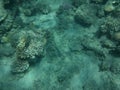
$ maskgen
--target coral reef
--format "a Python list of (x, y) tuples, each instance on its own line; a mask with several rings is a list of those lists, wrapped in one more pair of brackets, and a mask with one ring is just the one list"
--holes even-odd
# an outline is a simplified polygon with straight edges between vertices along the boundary
[(119, 0), (110, 0), (105, 4), (104, 9), (104, 10), (106, 13), (110, 13), (115, 11), (117, 14), (116, 9), (119, 8), (119, 4), (120, 4)]
[[(101, 57), (106, 57), (107, 52), (108, 53), (106, 49), (104, 47), (103, 49), (100, 43), (100, 42), (95, 39), (89, 39), (87, 40), (83, 40), (82, 44), (85, 50), (87, 51), (88, 50), (89, 51), (90, 50), (94, 52), (94, 53), (99, 55)], [(93, 44), (93, 42), (94, 42), (94, 43)]]
[(107, 36), (111, 38), (113, 37), (115, 32), (119, 32), (120, 28), (120, 22), (119, 24), (120, 20), (119, 18), (115, 18), (110, 16), (111, 17), (107, 17), (105, 21), (100, 27), (100, 31), (104, 34), (106, 33)]
[(10, 44), (1, 44), (0, 47), (0, 57), (6, 56), (11, 57), (15, 52), (14, 48), (12, 48)]
[(104, 3), (108, 0), (91, 0), (91, 2), (98, 3)]
[(75, 8), (69, 3), (62, 3), (64, 4), (60, 5), (56, 13), (58, 23), (58, 27), (61, 29), (64, 29), (70, 26), (71, 22), (72, 23), (74, 19), (73, 17), (75, 12)]
[[(18, 37), (17, 39), (19, 40), (15, 41), (14, 42), (14, 38), (16, 35), (14, 37), (14, 33), (12, 31), (11, 33), (12, 37), (11, 35), (11, 44), (16, 50), (16, 56), (18, 64), (18, 66), (15, 65), (16, 69), (20, 69), (21, 68), (23, 69), (22, 71), (12, 70), (12, 72), (17, 72), (15, 73), (19, 72), (17, 73), (22, 72), (24, 72), (26, 69), (30, 68), (29, 67), (29, 63), (36, 63), (37, 59), (35, 58), (43, 56), (45, 52), (45, 46), (46, 42), (45, 31), (40, 30), (36, 31), (33, 32), (32, 30), (26, 31), (22, 30), (24, 31), (19, 31), (18, 33)], [(13, 63), (12, 67), (15, 66), (13, 65), (17, 63)], [(27, 68), (24, 69), (24, 66), (27, 66)], [(20, 61), (20, 66), (19, 64)], [(13, 69), (15, 68), (11, 68)]]
[(119, 60), (115, 60), (111, 65), (110, 70), (112, 72), (115, 74), (120, 74), (120, 65)]
[(87, 3), (87, 0), (82, 1), (84, 0), (72, 0), (72, 5), (76, 7), (77, 8), (81, 5)]
[[(41, 3), (41, 1), (38, 1), (38, 3), (34, 3), (34, 1), (30, 1), (29, 3), (25, 2), (27, 3), (22, 3), (19, 8), (20, 13), (22, 13), (26, 16), (33, 16), (37, 14), (47, 14), (51, 11), (51, 7), (45, 3)], [(31, 4), (29, 4), (30, 2)], [(32, 4), (32, 3), (33, 3), (34, 4)]]
[(7, 15), (6, 9), (5, 11), (3, 4), (3, 1), (1, 0), (0, 3), (0, 22), (4, 21)]
[[(113, 46), (108, 47), (111, 48), (110, 51), (110, 53), (114, 53), (112, 54), (119, 52), (119, 46), (120, 46), (119, 42), (120, 38), (119, 40), (120, 34), (119, 36), (120, 28), (120, 19), (119, 18), (115, 18), (110, 16), (111, 17), (107, 17), (105, 21), (100, 27), (101, 34), (107, 37), (107, 39), (111, 40), (108, 42), (107, 43), (111, 44)], [(106, 41), (104, 39), (105, 43)]]
[[(74, 18), (75, 18), (75, 22), (76, 22), (81, 25), (87, 27), (91, 26), (95, 20), (95, 19), (92, 18), (96, 18), (94, 14), (95, 12), (92, 8), (91, 6), (86, 4), (87, 5), (81, 5), (76, 11)], [(93, 11), (92, 12), (92, 10), (93, 10)]]
[(0, 90), (120, 90), (120, 0), (0, 0)]
[[(101, 62), (100, 67), (100, 71), (105, 72), (105, 71), (110, 72), (116, 75), (119, 75), (119, 61), (118, 59), (120, 55), (120, 44), (119, 40), (120, 42), (119, 36), (120, 38), (119, 34), (120, 30), (120, 22), (119, 9), (118, 11), (119, 5), (119, 1), (117, 0), (108, 0), (104, 6), (104, 9), (103, 7), (105, 15), (104, 16), (103, 15), (104, 19), (100, 25), (99, 26), (98, 32), (100, 33), (98, 35), (102, 48), (106, 49), (107, 53), (108, 52), (106, 56), (107, 56), (105, 60), (104, 58)], [(116, 84), (117, 83), (113, 82), (112, 83), (116, 85)], [(118, 86), (114, 86), (116, 87)]]
[(20, 73), (23, 73), (28, 70), (29, 66), (29, 65), (28, 61), (22, 60), (24, 61), (20, 60), (16, 60), (18, 61), (15, 61), (11, 67), (11, 72), (15, 74), (18, 73), (16, 74)]

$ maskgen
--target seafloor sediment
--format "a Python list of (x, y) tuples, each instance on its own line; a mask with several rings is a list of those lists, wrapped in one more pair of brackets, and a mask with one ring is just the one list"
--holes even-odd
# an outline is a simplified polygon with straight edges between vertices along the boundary
[(0, 0), (0, 90), (120, 90), (120, 0)]

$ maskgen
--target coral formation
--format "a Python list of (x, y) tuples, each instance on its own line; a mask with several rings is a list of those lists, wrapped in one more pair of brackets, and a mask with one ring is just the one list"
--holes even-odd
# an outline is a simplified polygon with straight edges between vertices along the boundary
[(62, 3), (64, 4), (60, 5), (56, 13), (58, 23), (58, 27), (62, 29), (64, 29), (70, 26), (71, 22), (72, 23), (74, 19), (73, 17), (75, 12), (75, 8), (69, 3)]
[[(29, 63), (32, 63), (30, 62), (35, 63), (37, 61), (36, 58), (36, 57), (40, 57), (44, 55), (45, 51), (45, 46), (46, 42), (45, 31), (40, 30), (36, 31), (32, 32), (34, 31), (28, 30), (30, 31), (19, 31), (18, 34), (19, 34), (18, 39), (17, 41), (13, 41), (11, 42), (12, 46), (16, 49), (16, 58), (18, 59), (17, 62), (18, 60), (18, 64), (20, 60), (20, 66), (17, 68), (19, 69), (20, 68), (21, 65), (21, 68), (24, 67), (24, 61), (25, 63), (26, 61), (25, 65), (27, 62), (29, 66)], [(10, 33), (12, 34), (11, 39), (14, 40), (14, 38), (16, 35), (14, 36), (13, 34), (15, 33)], [(15, 63), (14, 62), (12, 66), (15, 66), (13, 65), (17, 63)], [(22, 72), (26, 71), (24, 70), (22, 71), (20, 72)], [(26, 69), (29, 68), (28, 66)], [(18, 70), (18, 74), (19, 72), (19, 70)], [(14, 71), (13, 69), (12, 72)], [(17, 69), (16, 72), (17, 74)], [(22, 65), (23, 63), (23, 67)]]
[(119, 52), (119, 46), (120, 46), (119, 42), (120, 38), (119, 40), (120, 34), (119, 36), (120, 28), (120, 19), (118, 18), (117, 18), (110, 16), (111, 17), (107, 17), (104, 23), (100, 26), (100, 30), (102, 34), (103, 35), (107, 37), (107, 39), (111, 40), (112, 41), (107, 43), (111, 43), (112, 47), (111, 45), (110, 48), (111, 46), (110, 53), (114, 53), (117, 52), (115, 53)]
[(119, 24), (120, 20), (119, 18), (115, 18), (110, 16), (111, 17), (107, 17), (105, 21), (100, 27), (100, 31), (104, 34), (106, 33), (107, 36), (111, 38), (112, 38), (112, 37), (115, 32), (119, 32), (120, 28), (120, 22)]
[(74, 17), (76, 22), (81, 25), (87, 27), (91, 26), (93, 23), (93, 21), (96, 21), (92, 19), (95, 18), (96, 18), (94, 14), (94, 11), (92, 11), (92, 7), (91, 6), (86, 4), (87, 5), (82, 5), (77, 9)]
[(111, 72), (113, 72), (115, 74), (120, 74), (120, 65), (119, 60), (115, 60), (112, 64), (110, 68)]
[(77, 8), (81, 5), (87, 3), (87, 0), (72, 0), (72, 5), (76, 7)]
[(91, 0), (91, 2), (98, 3), (102, 3), (108, 0)]
[[(110, 0), (105, 4), (104, 9), (106, 13), (108, 13), (116, 11), (117, 8), (119, 8), (119, 6), (120, 2), (117, 0)], [(118, 12), (116, 12), (116, 13), (117, 13)]]
[(15, 61), (11, 67), (11, 72), (15, 74), (23, 73), (27, 71), (29, 69), (29, 65), (28, 61), (22, 60), (24, 61), (20, 60), (16, 60), (18, 61)]
[(7, 57), (11, 57), (15, 52), (14, 48), (12, 48), (10, 44), (1, 44), (0, 47), (0, 57), (6, 56)]
[(26, 16), (33, 16), (37, 14), (47, 14), (51, 11), (51, 7), (45, 3), (41, 3), (41, 1), (37, 2), (39, 3), (35, 3), (33, 2), (35, 1), (30, 1), (30, 3), (33, 3), (32, 5), (27, 3), (23, 3), (19, 9), (19, 11), (25, 15)]
[(0, 90), (120, 90), (120, 0), (0, 0)]

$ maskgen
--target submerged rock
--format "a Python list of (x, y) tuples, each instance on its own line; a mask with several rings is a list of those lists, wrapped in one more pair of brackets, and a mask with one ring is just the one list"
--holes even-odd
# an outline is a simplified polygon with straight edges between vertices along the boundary
[(74, 17), (75, 21), (76, 22), (81, 25), (85, 27), (88, 27), (92, 25), (93, 23), (94, 21), (95, 23), (95, 18), (96, 18), (94, 13), (95, 13), (94, 9), (93, 11), (91, 6), (86, 4), (87, 5), (81, 5), (77, 10)]
[(7, 13), (5, 9), (4, 8), (3, 4), (3, 0), (1, 0), (0, 3), (0, 23), (5, 20), (5, 19), (7, 15)]
[(4, 56), (9, 57), (11, 57), (15, 52), (14, 48), (12, 48), (10, 44), (0, 44), (0, 57)]
[(120, 30), (119, 32), (115, 32), (113, 35), (113, 38), (118, 41), (120, 41)]
[(72, 0), (72, 5), (76, 7), (77, 8), (81, 5), (87, 3), (87, 0)]
[(113, 61), (113, 62), (110, 68), (111, 72), (113, 72), (115, 74), (120, 74), (120, 61), (119, 60), (115, 61), (117, 60)]
[(91, 2), (98, 3), (106, 3), (108, 1), (106, 0), (90, 0)]
[(117, 14), (116, 9), (118, 9), (120, 6), (120, 1), (118, 0), (107, 0), (109, 1), (105, 4), (104, 9), (104, 11), (107, 13), (111, 13), (115, 11)]

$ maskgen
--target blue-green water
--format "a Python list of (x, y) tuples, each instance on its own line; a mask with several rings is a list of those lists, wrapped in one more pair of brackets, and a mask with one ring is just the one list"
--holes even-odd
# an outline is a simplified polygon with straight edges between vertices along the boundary
[(120, 0), (0, 0), (0, 90), (120, 90)]

